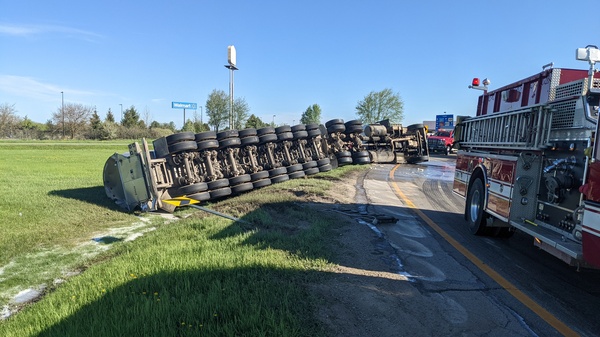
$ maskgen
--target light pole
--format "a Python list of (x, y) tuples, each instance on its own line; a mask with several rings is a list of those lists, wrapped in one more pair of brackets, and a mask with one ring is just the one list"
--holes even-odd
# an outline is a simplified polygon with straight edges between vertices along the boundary
[(118, 104), (120, 105), (121, 114), (121, 118), (120, 123), (122, 123), (123, 119), (123, 111), (122, 104)]
[(234, 117), (234, 97), (233, 99), (234, 93), (234, 71), (239, 69), (236, 66), (236, 48), (231, 44), (228, 48), (228, 65), (224, 66), (230, 70), (229, 92), (230, 100), (229, 128), (232, 129), (234, 128), (233, 121)]
[(62, 121), (62, 137), (64, 140), (65, 136), (65, 128), (64, 111), (64, 93), (65, 92), (61, 91), (61, 99), (62, 103), (61, 107)]
[(272, 123), (273, 127), (275, 126), (274, 121), (274, 120), (276, 116), (277, 115), (273, 115)]

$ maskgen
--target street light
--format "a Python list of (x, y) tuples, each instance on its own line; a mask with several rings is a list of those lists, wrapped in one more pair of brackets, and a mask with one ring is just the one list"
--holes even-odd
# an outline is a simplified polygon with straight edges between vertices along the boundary
[(120, 122), (122, 123), (123, 119), (123, 111), (122, 104), (118, 104), (120, 105), (121, 114), (121, 118)]
[(233, 94), (234, 96), (234, 71), (239, 69), (236, 66), (236, 48), (231, 44), (228, 48), (228, 65), (224, 66), (230, 70), (229, 94), (230, 98), (230, 107), (229, 124), (229, 128), (232, 129), (234, 128), (233, 122), (234, 110), (233, 104), (234, 102)]
[(274, 120), (276, 116), (277, 115), (273, 115), (272, 125), (275, 126), (274, 121)]
[(64, 140), (65, 136), (65, 129), (64, 112), (64, 93), (65, 92), (61, 91), (61, 98), (62, 104), (61, 108), (62, 120), (62, 137)]

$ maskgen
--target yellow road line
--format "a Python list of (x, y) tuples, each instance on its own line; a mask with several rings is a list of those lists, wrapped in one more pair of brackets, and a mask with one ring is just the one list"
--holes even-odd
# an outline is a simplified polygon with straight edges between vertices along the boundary
[(466, 248), (453, 238), (433, 221), (428, 217), (409, 200), (399, 188), (394, 179), (394, 174), (399, 165), (397, 165), (389, 172), (389, 177), (395, 192), (398, 197), (434, 230), (464, 256), (482, 271), (490, 277), (513, 296), (559, 332), (565, 336), (578, 336), (580, 335), (569, 327), (520, 290), (514, 285), (477, 257)]

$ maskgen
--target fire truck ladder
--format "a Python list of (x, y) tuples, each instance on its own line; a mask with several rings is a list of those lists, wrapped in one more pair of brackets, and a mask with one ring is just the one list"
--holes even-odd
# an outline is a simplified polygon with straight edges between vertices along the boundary
[(537, 105), (529, 108), (509, 112), (480, 116), (465, 120), (461, 122), (462, 132), (460, 143), (460, 147), (473, 148), (529, 150), (538, 150), (547, 146), (549, 138), (552, 118), (552, 113), (547, 105)]

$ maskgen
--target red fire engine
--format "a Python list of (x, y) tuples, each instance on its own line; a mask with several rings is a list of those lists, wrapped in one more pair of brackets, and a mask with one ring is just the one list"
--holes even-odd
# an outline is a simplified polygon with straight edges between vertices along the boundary
[(474, 79), (472, 88), (484, 90), (478, 101), (476, 117), (457, 118), (455, 136), (459, 149), (457, 156), (453, 192), (466, 199), (465, 218), (472, 234), (510, 237), (516, 229), (532, 236), (535, 245), (572, 265), (600, 268), (600, 138), (598, 134), (598, 108), (600, 104), (600, 74), (596, 74), (594, 66), (600, 59), (600, 50), (592, 46), (577, 49), (577, 59), (590, 62), (590, 70), (559, 69), (548, 65), (538, 74), (492, 91), (487, 92), (487, 79), (481, 87)]

